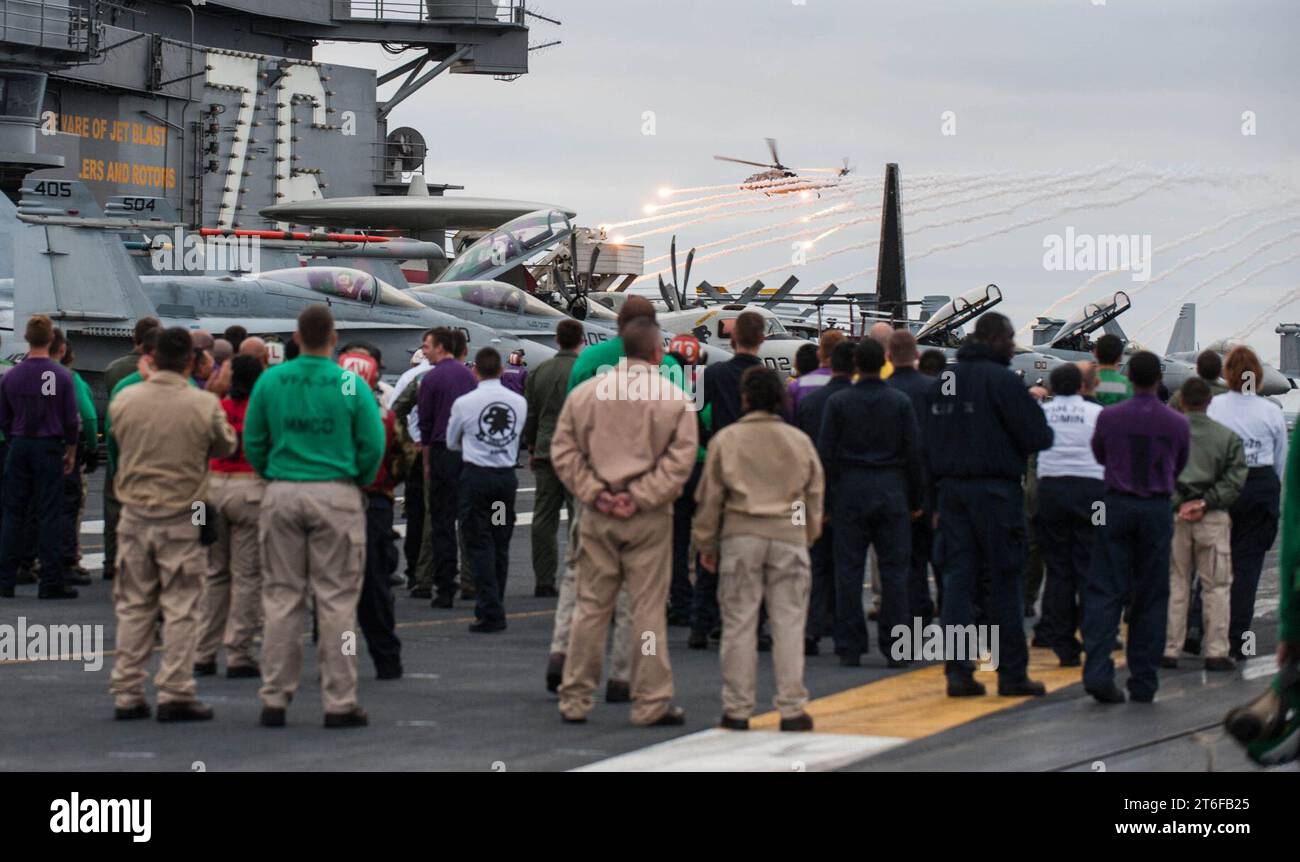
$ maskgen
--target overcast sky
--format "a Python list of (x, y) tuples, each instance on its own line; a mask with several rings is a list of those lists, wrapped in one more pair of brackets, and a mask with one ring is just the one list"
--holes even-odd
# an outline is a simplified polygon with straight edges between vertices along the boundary
[[(906, 221), (909, 295), (951, 294), (996, 281), (1006, 296), (1003, 309), (1020, 325), (1093, 275), (1044, 269), (1044, 239), (1073, 227), (1078, 233), (1149, 235), (1156, 248), (1242, 211), (1285, 200), (1298, 189), (1300, 133), (1300, 5), (1291, 0), (980, 0), (871, 0), (653, 0), (538, 0), (529, 7), (564, 22), (562, 28), (536, 23), (530, 41), (564, 43), (532, 54), (531, 73), (510, 84), (468, 75), (443, 75), (394, 112), (393, 125), (413, 125), (430, 140), (429, 179), (466, 185), (468, 194), (547, 200), (578, 210), (581, 225), (637, 219), (661, 186), (709, 186), (742, 181), (748, 169), (712, 160), (715, 152), (763, 161), (766, 135), (779, 139), (783, 162), (793, 167), (837, 165), (847, 155), (863, 179), (878, 179), (887, 161), (901, 164), (905, 208), (923, 200), (928, 212)], [(1133, 308), (1122, 321), (1131, 334), (1162, 348), (1168, 332), (1143, 331), (1139, 325), (1181, 294), (1233, 263), (1242, 264), (1195, 295), (1201, 304), (1263, 264), (1300, 252), (1300, 238), (1288, 238), (1255, 256), (1253, 249), (1300, 229), (1300, 206), (1241, 219), (1153, 258), (1152, 279), (1185, 258), (1235, 241), (1260, 224), (1294, 212), (1297, 220), (1258, 230), (1239, 244), (1182, 267), (1148, 287), (1126, 273), (1106, 280), (1060, 310), (1060, 316), (1115, 289), (1134, 289)], [(943, 185), (918, 189), (929, 175), (1087, 171), (1111, 163), (1066, 194), (1046, 195), (1000, 216), (935, 230), (924, 225), (1015, 204), (1033, 192), (941, 208)], [(787, 241), (701, 263), (694, 277), (720, 283), (779, 266), (768, 285), (797, 274), (808, 289), (875, 265), (875, 247), (793, 267)], [(1229, 335), (1300, 284), (1300, 260), (1256, 276), (1199, 315), (1200, 341)], [(680, 227), (680, 247), (714, 242), (847, 200), (879, 212), (879, 192), (809, 202), (806, 207)], [(993, 238), (922, 256), (923, 250), (1051, 214), (1062, 206), (1126, 198), (1127, 204), (1079, 209)], [(320, 60), (385, 69), (396, 64), (376, 49), (325, 44)], [(879, 236), (875, 221), (844, 228), (809, 251), (812, 256)], [(1152, 177), (1129, 173), (1142, 168), (1176, 171), (1173, 181), (1143, 194)], [(1251, 338), (1270, 357), (1278, 351), (1270, 322)], [(666, 252), (667, 235), (645, 238), (647, 258)], [(872, 290), (875, 277), (845, 282), (845, 291)], [(944, 112), (955, 113), (956, 135), (943, 135)], [(1245, 111), (1254, 111), (1256, 134), (1242, 135)], [(1300, 300), (1275, 316), (1300, 321)], [(654, 112), (654, 135), (645, 134), (644, 112)]]

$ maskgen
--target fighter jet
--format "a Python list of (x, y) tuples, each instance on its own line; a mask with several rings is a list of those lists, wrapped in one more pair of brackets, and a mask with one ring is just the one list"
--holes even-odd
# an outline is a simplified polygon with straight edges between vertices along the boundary
[[(118, 218), (85, 219), (60, 206), (61, 191), (51, 196), (40, 181), (27, 181), (18, 211), (13, 279), (0, 279), (0, 330), (20, 331), (31, 314), (51, 314), (77, 344), (78, 369), (86, 372), (93, 387), (102, 368), (126, 350), (134, 322), (145, 315), (157, 316), (165, 325), (220, 331), (233, 324), (243, 325), (251, 334), (288, 339), (296, 328), (296, 316), (310, 304), (323, 303), (331, 307), (342, 340), (371, 343), (382, 351), (390, 368), (397, 372), (420, 343), (423, 331), (436, 326), (456, 327), (465, 333), (473, 350), (490, 344), (503, 352), (526, 349), (528, 360), (545, 360), (555, 351), (471, 320), (463, 320), (425, 305), (398, 288), (359, 269), (340, 266), (294, 267), (246, 276), (140, 276), (120, 238), (120, 233), (157, 228), (158, 224)], [(75, 188), (77, 181), (56, 181)], [(5, 337), (6, 346), (15, 346), (12, 337)]]
[[(1088, 304), (1058, 326), (1053, 333), (1049, 328), (1056, 325), (1056, 321), (1045, 321), (1041, 317), (1035, 329), (1036, 342), (1048, 337), (1047, 342), (1034, 345), (1039, 351), (1072, 361), (1093, 359), (1093, 333), (1113, 334), (1125, 341), (1124, 353), (1119, 369), (1126, 374), (1128, 362), (1132, 355), (1145, 349), (1142, 345), (1129, 340), (1116, 320), (1132, 306), (1128, 295), (1121, 290), (1109, 297)], [(1162, 356), (1161, 361), (1164, 386), (1171, 392), (1196, 373), (1194, 365), (1180, 359)]]
[[(1199, 352), (1195, 336), (1196, 319), (1194, 303), (1186, 303), (1180, 308), (1179, 315), (1166, 350), (1167, 357), (1194, 365)], [(1269, 363), (1262, 361), (1263, 377), (1259, 389), (1262, 396), (1281, 396), (1293, 390), (1296, 386), (1290, 376)], [(1224, 357), (1237, 343), (1227, 339), (1223, 339), (1210, 343), (1205, 349), (1212, 350)]]

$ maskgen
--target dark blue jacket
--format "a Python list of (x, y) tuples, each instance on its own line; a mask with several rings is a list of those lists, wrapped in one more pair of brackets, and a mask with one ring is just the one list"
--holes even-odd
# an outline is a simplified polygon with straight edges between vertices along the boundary
[(1017, 375), (984, 344), (968, 344), (959, 350), (956, 364), (948, 366), (926, 396), (928, 410), (924, 423), (924, 435), (930, 478), (936, 482), (946, 478), (970, 478), (1020, 480), (1025, 473), (1027, 456), (1052, 446), (1053, 435), (1042, 410)]
[(862, 380), (836, 392), (827, 400), (818, 441), (818, 449), (827, 479), (827, 500), (831, 500), (837, 478), (848, 469), (891, 469), (899, 471), (906, 480), (909, 510), (920, 509), (923, 500), (922, 457), (918, 444), (918, 428), (910, 399), (876, 378)]
[(700, 446), (707, 447), (708, 441), (712, 436), (741, 418), (741, 379), (745, 370), (763, 364), (759, 357), (747, 354), (737, 354), (731, 360), (715, 365), (708, 366), (704, 369), (702, 381), (704, 406), (700, 413)]
[[(927, 395), (936, 384), (936, 379), (926, 375), (912, 367), (896, 367), (886, 382), (891, 387), (903, 393), (911, 399), (914, 412), (918, 422), (918, 446), (922, 454), (922, 466), (926, 468), (925, 455), (924, 418), (928, 412)], [(933, 496), (927, 493), (925, 509), (932, 512), (935, 507)], [(931, 485), (928, 478), (928, 470), (923, 469), (923, 482), (927, 492)]]
[(801, 398), (794, 424), (806, 433), (815, 444), (819, 437), (826, 403), (831, 395), (852, 385), (851, 380), (846, 377), (833, 377), (822, 386), (815, 389)]

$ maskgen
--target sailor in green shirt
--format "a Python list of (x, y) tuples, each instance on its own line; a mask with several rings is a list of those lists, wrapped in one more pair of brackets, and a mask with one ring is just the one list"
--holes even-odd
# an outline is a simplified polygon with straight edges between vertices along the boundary
[(385, 451), (386, 435), (376, 400), (365, 381), (331, 360), (338, 338), (328, 306), (316, 303), (300, 313), (294, 339), (302, 351), (294, 361), (272, 367), (260, 376), (249, 399), (243, 434), (243, 454), (256, 472), (268, 482), (263, 496), (260, 535), (263, 565), (264, 640), (262, 670), (262, 725), (275, 728), (286, 724), (286, 709), (298, 686), (302, 655), (302, 621), (309, 592), (314, 595), (318, 632), (318, 658), (326, 728), (365, 727), (369, 719), (357, 701), (357, 673), (355, 653), (341, 648), (353, 635), (366, 555), (365, 498), (361, 488), (374, 482)]
[(1097, 340), (1094, 346), (1094, 352), (1098, 365), (1098, 377), (1100, 382), (1095, 395), (1096, 401), (1104, 407), (1119, 403), (1133, 396), (1132, 382), (1119, 370), (1119, 363), (1123, 357), (1124, 343), (1118, 336), (1108, 333)]
[(73, 359), (72, 349), (61, 329), (56, 326), (50, 349), (50, 358), (68, 368), (74, 381), (76, 403), (81, 422), (82, 444), (78, 449), (73, 470), (64, 477), (63, 499), (59, 514), (62, 521), (62, 550), (66, 582), (76, 585), (89, 585), (91, 581), (88, 572), (80, 565), (79, 520), (85, 493), (83, 469), (93, 471), (97, 465), (98, 425), (90, 387), (71, 366)]

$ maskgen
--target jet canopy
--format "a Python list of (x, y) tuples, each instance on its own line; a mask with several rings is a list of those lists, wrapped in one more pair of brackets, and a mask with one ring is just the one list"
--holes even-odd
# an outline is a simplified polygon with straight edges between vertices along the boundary
[(1000, 290), (996, 285), (990, 284), (958, 296), (936, 310), (916, 334), (917, 341), (923, 343), (945, 340), (946, 336), (966, 323), (998, 304), (1003, 299)]
[(451, 284), (434, 284), (412, 288), (413, 293), (464, 303), (487, 310), (515, 314), (523, 313), (532, 316), (560, 318), (565, 317), (564, 313), (519, 288), (499, 282), (485, 281), (471, 281)]
[(438, 283), (462, 281), (486, 281), (491, 280), (512, 269), (528, 259), (568, 239), (573, 230), (572, 224), (563, 212), (556, 210), (538, 210), (510, 221), (483, 237), (459, 254), (451, 264), (438, 278)]
[(377, 301), (384, 305), (409, 308), (423, 308), (421, 304), (393, 286), (362, 270), (346, 267), (321, 266), (317, 267), (295, 267), (265, 272), (256, 276), (256, 280), (270, 280), (308, 290), (332, 298), (349, 300), (372, 305)]
[(1082, 338), (1102, 327), (1107, 323), (1120, 315), (1130, 307), (1130, 300), (1126, 293), (1119, 291), (1110, 297), (1087, 305), (1067, 319), (1052, 338), (1051, 346), (1060, 347), (1071, 341)]

